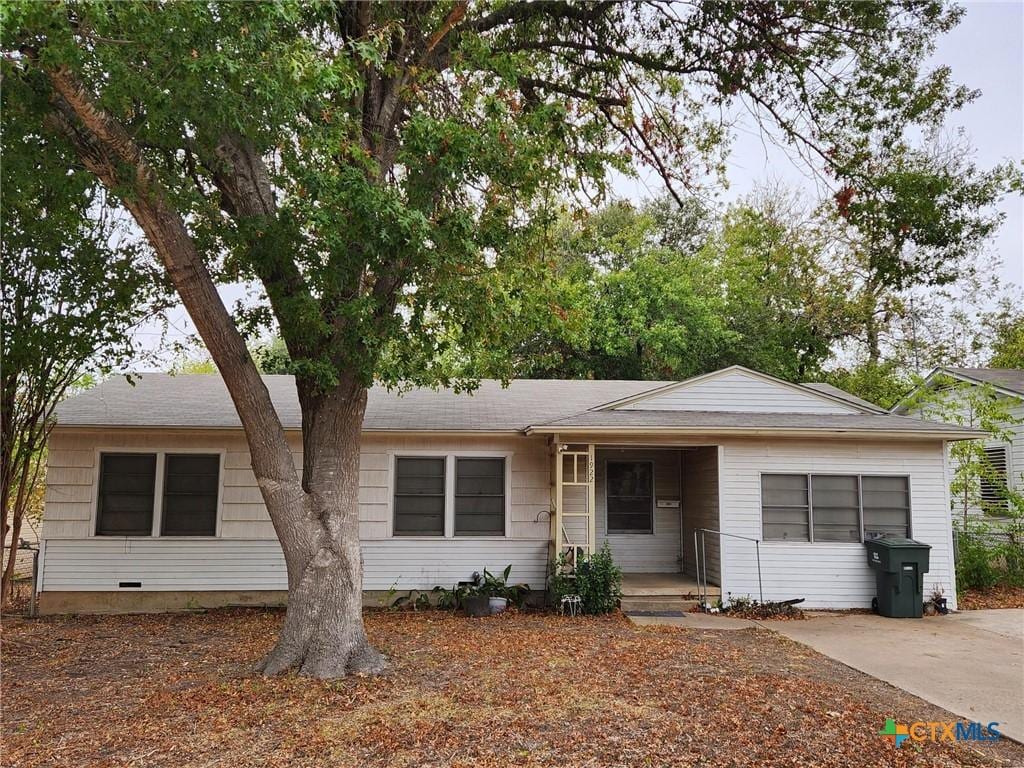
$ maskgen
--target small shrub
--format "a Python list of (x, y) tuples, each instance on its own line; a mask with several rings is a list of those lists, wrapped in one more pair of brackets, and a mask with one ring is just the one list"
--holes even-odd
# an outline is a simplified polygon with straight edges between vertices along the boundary
[(576, 594), (576, 581), (566, 554), (562, 553), (552, 561), (548, 587), (548, 592), (551, 603), (556, 608), (560, 606), (562, 598), (566, 596)]
[(971, 589), (987, 589), (997, 585), (1014, 586), (1024, 586), (1024, 545), (1021, 540), (1019, 521), (1014, 521), (1009, 525), (995, 528), (985, 523), (971, 521), (966, 528), (958, 529), (956, 559), (957, 587), (960, 591)]
[(960, 589), (982, 589), (994, 586), (999, 581), (999, 575), (994, 563), (995, 555), (991, 548), (986, 545), (982, 538), (965, 532), (959, 538), (956, 566), (957, 578), (957, 584)]
[(554, 563), (550, 586), (553, 603), (557, 606), (565, 595), (576, 594), (580, 595), (582, 612), (591, 615), (604, 614), (615, 610), (622, 595), (621, 591), (622, 575), (621, 571), (615, 564), (609, 547), (606, 542), (599, 551), (588, 557), (583, 558), (578, 562), (575, 572), (570, 571), (564, 554)]

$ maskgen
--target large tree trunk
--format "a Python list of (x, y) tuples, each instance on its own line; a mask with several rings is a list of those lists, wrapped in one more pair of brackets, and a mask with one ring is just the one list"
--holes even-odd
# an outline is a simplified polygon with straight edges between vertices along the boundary
[(351, 673), (377, 673), (384, 669), (384, 659), (368, 642), (362, 621), (362, 567), (358, 525), (358, 503), (360, 440), (367, 393), (364, 388), (347, 381), (325, 395), (300, 382), (299, 390), (303, 413), (303, 482), (304, 526), (279, 531), (288, 569), (289, 593), (285, 622), (275, 648), (260, 665), (260, 671), (271, 675), (296, 666), (301, 674), (321, 678), (336, 678)]
[[(84, 165), (112, 190), (129, 184), (133, 192), (121, 198), (163, 263), (175, 288), (221, 374), (241, 420), (250, 450), (252, 467), (286, 559), (289, 590), (288, 611), (278, 643), (258, 669), (269, 675), (297, 667), (302, 674), (324, 678), (340, 677), (347, 672), (375, 673), (384, 669), (384, 658), (368, 644), (361, 616), (361, 564), (358, 531), (358, 469), (362, 420), (366, 401), (366, 388), (347, 380), (324, 394), (300, 381), (299, 394), (303, 412), (304, 466), (300, 482), (283, 428), (266, 387), (190, 233), (126, 128), (94, 103), (90, 93), (69, 70), (62, 68), (47, 72), (58, 96), (56, 118), (72, 141)], [(262, 194), (248, 196), (263, 206), (270, 191), (261, 174), (238, 179)], [(268, 292), (294, 275), (285, 274), (267, 281)]]

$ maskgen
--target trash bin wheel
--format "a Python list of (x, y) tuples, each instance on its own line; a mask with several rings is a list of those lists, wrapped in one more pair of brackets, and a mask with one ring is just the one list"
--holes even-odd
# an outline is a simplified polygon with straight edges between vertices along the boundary
[(879, 610), (878, 597), (872, 598), (871, 609), (873, 613), (878, 614)]

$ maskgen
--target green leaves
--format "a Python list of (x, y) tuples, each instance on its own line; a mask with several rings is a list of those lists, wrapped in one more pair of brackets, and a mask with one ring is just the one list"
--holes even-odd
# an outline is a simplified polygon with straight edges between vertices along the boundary
[[(942, 282), (958, 245), (984, 237), (992, 222), (962, 213), (984, 207), (1005, 181), (970, 168), (923, 169), (906, 147), (906, 135), (934, 126), (973, 95), (924, 65), (936, 37), (956, 22), (959, 12), (938, 2), (773, 4), (719, 3), (667, 9), (640, 3), (282, 3), (10, 3), (4, 4), (5, 100), (32, 106), (35, 131), (46, 133), (51, 94), (44, 72), (66, 65), (98, 107), (123, 126), (219, 278), (261, 281), (269, 304), (237, 319), (246, 326), (273, 321), (286, 343), (295, 372), (328, 389), (344, 374), (393, 384), (468, 384), (483, 371), (508, 376), (519, 366), (512, 349), (558, 358), (562, 344), (591, 346), (598, 365), (581, 366), (595, 375), (677, 375), (732, 356), (790, 377), (815, 368), (828, 339), (797, 316), (798, 333), (739, 350), (735, 344), (769, 319), (777, 330), (809, 305), (787, 274), (804, 268), (798, 259), (748, 281), (749, 248), (722, 239), (696, 268), (684, 256), (647, 249), (640, 225), (609, 246), (611, 274), (593, 273), (574, 286), (551, 275), (553, 201), (600, 200), (612, 171), (631, 173), (646, 165), (666, 182), (677, 200), (723, 169), (730, 108), (748, 104), (761, 125), (806, 150), (851, 191), (844, 213), (870, 244), (873, 269), (895, 284), (925, 273)], [(118, 168), (110, 205), (128, 191), (138, 169)], [(771, 288), (780, 296), (764, 311), (743, 298)], [(242, 192), (265, 176), (258, 206), (240, 206)], [(709, 285), (708, 265), (727, 273), (729, 294)], [(245, 163), (225, 163), (224, 145), (245, 146)], [(552, 348), (537, 339), (560, 325)], [(798, 363), (782, 362), (786, 347), (798, 350)]]

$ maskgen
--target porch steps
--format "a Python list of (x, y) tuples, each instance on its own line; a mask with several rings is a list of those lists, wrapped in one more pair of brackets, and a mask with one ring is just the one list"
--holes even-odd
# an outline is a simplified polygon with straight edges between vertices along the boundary
[(689, 612), (699, 604), (696, 599), (688, 599), (667, 597), (659, 598), (639, 598), (623, 596), (620, 606), (623, 613), (679, 613), (684, 614)]
[[(621, 610), (626, 613), (635, 612), (675, 612), (686, 613), (699, 604), (700, 592), (695, 581), (678, 575), (644, 574), (627, 574), (623, 580), (622, 589)], [(706, 589), (708, 601), (714, 603), (720, 597), (721, 591), (719, 587), (709, 584)]]

